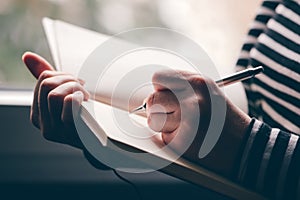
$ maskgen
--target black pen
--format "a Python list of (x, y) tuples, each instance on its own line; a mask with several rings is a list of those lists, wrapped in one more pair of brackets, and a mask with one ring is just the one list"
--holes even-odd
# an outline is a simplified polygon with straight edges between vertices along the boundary
[[(226, 86), (231, 84), (245, 80), (251, 78), (260, 73), (264, 70), (262, 66), (257, 66), (259, 67), (250, 68), (240, 71), (228, 76), (216, 81), (216, 84), (220, 87)], [(134, 113), (138, 111), (141, 111), (146, 109), (146, 103), (144, 103), (144, 104), (130, 111), (130, 113)]]

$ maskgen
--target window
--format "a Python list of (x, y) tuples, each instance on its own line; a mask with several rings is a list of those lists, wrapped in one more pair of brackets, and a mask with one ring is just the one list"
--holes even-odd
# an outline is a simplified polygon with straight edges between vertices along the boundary
[(224, 1), (194, 0), (180, 1), (166, 0), (162, 1), (158, 0), (142, 0), (136, 1), (126, 0), (122, 1), (110, 0), (1, 0), (0, 13), (0, 86), (2, 88), (32, 88), (35, 82), (21, 61), (21, 55), (28, 50), (39, 53), (51, 62), (50, 54), (41, 24), (41, 19), (45, 16), (63, 20), (80, 26), (104, 33), (111, 34), (137, 27), (154, 26), (171, 28), (186, 34), (202, 45), (215, 62), (223, 71), (233, 66), (241, 45), (249, 23), (254, 14), (255, 9), (260, 1), (260, 0), (244, 2), (237, 0)]
[[(32, 100), (32, 89), (35, 85), (35, 81), (22, 62), (21, 57), (24, 52), (29, 50), (38, 53), (53, 63), (41, 22), (43, 16), (61, 20), (106, 34), (115, 34), (132, 28), (149, 26), (171, 28), (187, 35), (201, 45), (224, 73), (232, 68), (237, 57), (249, 24), (256, 8), (261, 0), (250, 0), (246, 1), (236, 0), (217, 1), (205, 0), (55, 0), (0, 0), (0, 116), (1, 122), (0, 147), (0, 180), (3, 186), (0, 190), (1, 196), (9, 196), (13, 199), (28, 197), (28, 199), (46, 194), (52, 197), (71, 196), (77, 197), (78, 191), (91, 197), (99, 194), (111, 197), (136, 198), (131, 187), (127, 187), (109, 171), (100, 171), (91, 167), (82, 157), (82, 153), (65, 145), (59, 145), (43, 140), (37, 129), (33, 128), (29, 120), (30, 104)], [(146, 191), (151, 197), (153, 187), (147, 187), (158, 183), (157, 189), (162, 188), (163, 194), (173, 194), (175, 198), (177, 194), (201, 194), (212, 199), (225, 199), (214, 195), (210, 195), (211, 191), (195, 190), (195, 188), (159, 173), (154, 174), (150, 173), (137, 182), (145, 183), (141, 191)], [(67, 190), (61, 192), (62, 187)], [(175, 187), (179, 188), (174, 192)]]

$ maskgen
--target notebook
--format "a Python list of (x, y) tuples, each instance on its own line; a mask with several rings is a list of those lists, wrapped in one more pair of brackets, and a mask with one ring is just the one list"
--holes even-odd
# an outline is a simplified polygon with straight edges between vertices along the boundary
[[(111, 150), (115, 154), (119, 154), (120, 158), (125, 158), (136, 160), (137, 165), (140, 165), (155, 169), (158, 165), (164, 164), (166, 166), (157, 168), (162, 172), (197, 185), (202, 186), (229, 197), (236, 199), (263, 199), (262, 197), (212, 172), (186, 160), (180, 157), (170, 149), (166, 148), (159, 133), (152, 132), (147, 126), (145, 117), (138, 115), (132, 116), (132, 120), (140, 126), (142, 131), (138, 135), (126, 134), (120, 129), (121, 125), (126, 127), (126, 122), (117, 122), (116, 118), (124, 115), (128, 115), (128, 110), (132, 108), (127, 106), (128, 102), (120, 102), (116, 101), (116, 105), (112, 105), (110, 100), (112, 96), (110, 86), (103, 88), (104, 92), (100, 91), (96, 99), (83, 102), (80, 116), (94, 137), (97, 142), (93, 144), (100, 145), (98, 150), (120, 148), (125, 150), (122, 152)], [(89, 30), (62, 21), (43, 18), (43, 25), (55, 66), (57, 70), (69, 72), (77, 76), (85, 63), (87, 58), (97, 47), (110, 38), (109, 36)], [(132, 107), (139, 105), (151, 89), (145, 93), (136, 95), (136, 101), (132, 103)], [(117, 97), (121, 98), (128, 94), (124, 93)], [(118, 65), (126, 65), (126, 59), (120, 64)], [(122, 77), (121, 69), (117, 72)], [(110, 79), (103, 83), (109, 84)], [(146, 156), (138, 157), (139, 153)], [(127, 153), (125, 152), (134, 152), (137, 154)]]

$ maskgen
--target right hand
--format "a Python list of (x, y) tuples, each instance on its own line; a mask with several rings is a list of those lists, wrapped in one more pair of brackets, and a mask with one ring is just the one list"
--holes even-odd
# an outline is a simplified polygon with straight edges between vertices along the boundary
[[(228, 100), (224, 94), (212, 79), (194, 73), (183, 71), (166, 70), (155, 73), (152, 80), (154, 86), (155, 92), (146, 99), (147, 107), (146, 111), (148, 119), (148, 126), (155, 131), (162, 132), (162, 140), (178, 153), (182, 153), (188, 159), (194, 162), (202, 165), (214, 171), (226, 176), (230, 176), (235, 169), (236, 160), (240, 157), (240, 148), (251, 121), (251, 118)], [(219, 123), (224, 123), (218, 140), (209, 154), (203, 158), (199, 158), (199, 151), (206, 136), (210, 123), (214, 124)], [(211, 121), (212, 112), (213, 106), (216, 113), (215, 121)]]
[(81, 80), (67, 73), (55, 71), (53, 67), (44, 59), (38, 55), (33, 53), (27, 52), (22, 57), (23, 61), (34, 76), (38, 79), (35, 87), (33, 103), (32, 104), (30, 118), (32, 123), (41, 130), (42, 135), (48, 140), (70, 145), (82, 149), (83, 146), (78, 136), (74, 122), (74, 118), (78, 113), (81, 103), (89, 98), (89, 94), (83, 87), (84, 82)]

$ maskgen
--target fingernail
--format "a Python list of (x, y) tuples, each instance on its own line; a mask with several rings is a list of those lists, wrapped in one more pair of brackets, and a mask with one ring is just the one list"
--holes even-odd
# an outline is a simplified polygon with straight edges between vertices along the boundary
[(82, 91), (76, 91), (75, 93), (74, 91), (74, 96), (75, 96), (82, 99), (82, 100), (87, 101), (89, 98), (89, 94), (90, 93), (86, 92), (86, 96)]
[(28, 69), (32, 74), (35, 78), (38, 78), (41, 72), (41, 68), (40, 70), (38, 66), (41, 64), (39, 60), (39, 58), (38, 60), (36, 55), (37, 54), (35, 54), (31, 52), (25, 52), (22, 57), (22, 59)]
[(90, 97), (90, 93), (88, 91), (87, 94), (84, 100), (87, 101)]
[(78, 80), (81, 85), (84, 85), (86, 81), (80, 78)]
[(79, 97), (83, 99), (84, 95), (82, 91), (76, 91), (75, 93), (74, 91), (74, 96)]
[(35, 60), (31, 55), (34, 53), (30, 52), (25, 52), (22, 56), (22, 58), (23, 62), (27, 65), (25, 66), (32, 67), (33, 67), (39, 64), (39, 62), (36, 58)]

